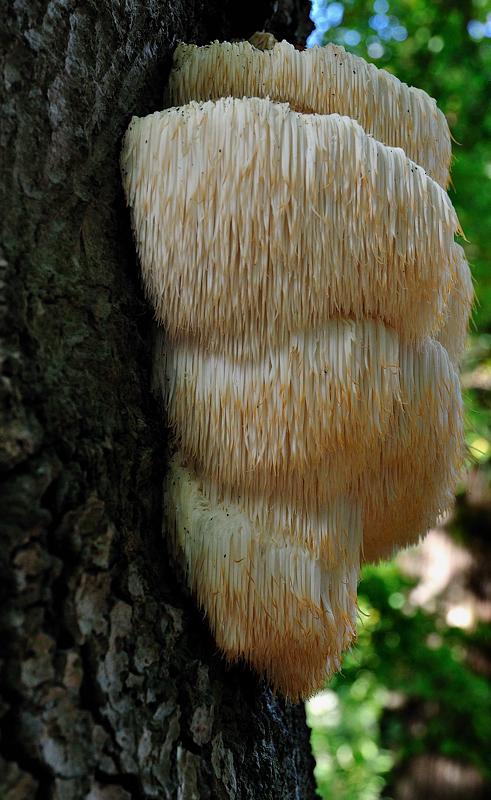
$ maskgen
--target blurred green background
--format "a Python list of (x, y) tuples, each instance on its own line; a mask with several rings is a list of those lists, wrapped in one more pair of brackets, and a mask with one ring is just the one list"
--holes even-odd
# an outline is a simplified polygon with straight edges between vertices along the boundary
[(474, 275), (477, 300), (462, 377), (466, 407), (468, 456), (466, 473), (458, 493), (455, 511), (442, 528), (430, 534), (424, 545), (403, 554), (394, 561), (365, 569), (359, 591), (360, 607), (359, 641), (344, 661), (343, 670), (307, 707), (316, 762), (319, 795), (338, 800), (373, 800), (382, 797), (399, 800), (491, 799), (491, 0), (436, 0), (383, 0), (332, 2), (313, 0), (312, 15), (317, 27), (308, 45), (336, 42), (434, 96), (447, 116), (455, 141), (451, 196), (467, 238), (466, 251)]

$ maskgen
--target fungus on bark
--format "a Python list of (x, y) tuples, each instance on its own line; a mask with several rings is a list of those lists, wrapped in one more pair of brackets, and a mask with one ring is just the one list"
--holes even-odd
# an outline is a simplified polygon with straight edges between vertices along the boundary
[[(209, 347), (251, 347), (253, 356), (269, 341), (275, 342), (300, 329), (312, 327), (334, 317), (379, 319), (413, 339), (435, 333), (446, 312), (448, 295), (458, 276), (461, 253), (453, 238), (459, 224), (446, 192), (398, 148), (388, 148), (366, 134), (354, 120), (336, 115), (301, 114), (268, 99), (226, 99), (200, 104), (194, 102), (133, 121), (127, 143), (128, 177), (126, 185), (135, 227), (140, 233), (140, 251), (145, 285), (159, 320), (173, 339), (188, 335)], [(181, 198), (165, 194), (164, 186), (187, 187)], [(150, 191), (144, 202), (139, 198), (144, 187)]]
[(408, 157), (420, 165), (445, 188), (448, 184), (451, 155), (451, 139), (445, 116), (438, 108), (434, 99), (422, 90), (408, 86), (389, 73), (333, 44), (300, 51), (284, 40), (264, 49), (245, 41), (235, 43), (215, 42), (205, 47), (180, 43), (174, 53), (174, 68), (170, 77), (166, 98), (169, 105), (182, 105), (191, 101), (215, 100), (221, 97), (267, 97), (276, 102), (288, 102), (291, 108), (307, 114), (338, 114), (356, 119), (364, 130), (386, 145), (403, 148)]
[(459, 223), (446, 192), (450, 139), (445, 119), (430, 97), (334, 46), (301, 53), (283, 41), (262, 52), (248, 43), (178, 47), (168, 97), (186, 104), (131, 121), (123, 146), (122, 169), (146, 290), (164, 332), (156, 352), (156, 371), (178, 446), (166, 481), (165, 526), (197, 600), (206, 612), (218, 644), (230, 660), (244, 658), (292, 700), (313, 693), (340, 664), (340, 657), (355, 636), (357, 583), (361, 558), (376, 560), (419, 538), (450, 505), (463, 454), (462, 409), (457, 368), (463, 350), (472, 297), (472, 284), (462, 248), (453, 241)]

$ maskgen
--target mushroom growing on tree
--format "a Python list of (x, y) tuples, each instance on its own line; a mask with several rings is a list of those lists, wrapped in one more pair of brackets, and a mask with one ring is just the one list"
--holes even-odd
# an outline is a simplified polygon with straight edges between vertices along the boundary
[(445, 119), (429, 96), (334, 46), (299, 53), (285, 41), (262, 52), (248, 43), (178, 47), (168, 92), (171, 102), (185, 103), (131, 122), (123, 144), (122, 171), (147, 293), (164, 332), (156, 352), (156, 368), (177, 445), (166, 482), (165, 527), (192, 590), (208, 618), (218, 644), (230, 660), (244, 658), (292, 700), (312, 694), (340, 664), (341, 654), (355, 638), (357, 584), (361, 559), (378, 559), (419, 538), (450, 505), (463, 456), (462, 406), (457, 369), (463, 349), (472, 298), (472, 282), (461, 247), (453, 240), (460, 227), (447, 193), (450, 139)]
[(434, 99), (421, 90), (408, 86), (389, 73), (333, 44), (300, 51), (288, 42), (274, 42), (272, 36), (269, 42), (256, 48), (251, 42), (224, 43), (216, 42), (204, 47), (181, 43), (176, 49), (166, 97), (170, 105), (182, 105), (193, 100), (215, 100), (222, 97), (267, 97), (276, 102), (288, 102), (292, 109), (308, 114), (338, 114), (356, 119), (367, 133), (386, 145), (402, 148), (410, 159), (419, 164), (443, 187), (448, 186), (451, 155), (451, 140), (445, 116), (438, 108)]

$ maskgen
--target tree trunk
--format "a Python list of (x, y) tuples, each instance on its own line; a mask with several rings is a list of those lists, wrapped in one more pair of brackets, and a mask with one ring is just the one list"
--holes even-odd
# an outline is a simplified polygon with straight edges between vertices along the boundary
[(165, 415), (151, 392), (152, 313), (144, 301), (119, 174), (120, 139), (131, 117), (159, 109), (173, 49), (178, 40), (204, 43), (215, 38), (246, 37), (268, 21), (269, 30), (284, 35), (289, 24), (293, 42), (306, 32), (307, 4), (300, 1), (237, 3), (233, 0), (99, 0), (16, 0), (1, 7), (2, 97), (1, 117), (2, 179), (1, 323), (3, 336), (1, 393), (4, 422), (0, 436), (1, 494), (0, 606), (2, 689), (0, 699), (0, 795), (1, 799), (120, 800), (127, 798), (268, 798), (308, 800), (315, 796), (309, 738), (302, 707), (285, 704), (245, 668), (227, 669), (201, 617), (172, 572), (161, 531), (162, 482), (166, 466)]

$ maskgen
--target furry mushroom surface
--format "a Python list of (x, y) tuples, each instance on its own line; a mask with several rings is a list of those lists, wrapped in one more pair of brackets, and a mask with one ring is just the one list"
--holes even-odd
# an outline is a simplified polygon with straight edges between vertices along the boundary
[[(282, 693), (294, 700), (315, 692), (329, 674), (340, 669), (340, 656), (356, 634), (356, 591), (360, 565), (361, 521), (356, 505), (340, 498), (317, 519), (303, 518), (296, 508), (282, 507), (281, 517), (286, 520), (291, 517), (298, 523), (300, 535), (295, 536), (287, 524), (283, 529), (274, 519), (265, 525), (247, 513), (239, 503), (217, 496), (215, 485), (206, 485), (176, 459), (171, 462), (165, 499), (166, 521), (174, 546), (191, 588), (201, 606), (206, 609), (215, 638), (229, 660), (246, 659)], [(307, 543), (301, 535), (310, 521), (316, 532), (316, 543)]]
[(167, 99), (169, 105), (182, 105), (194, 100), (211, 100), (223, 97), (268, 97), (275, 102), (288, 102), (291, 108), (301, 112), (327, 115), (335, 113), (356, 119), (365, 131), (384, 144), (403, 148), (408, 157), (417, 163), (445, 188), (448, 184), (451, 155), (451, 139), (446, 119), (433, 98), (420, 89), (408, 86), (389, 73), (333, 44), (300, 51), (287, 41), (277, 42), (263, 50), (246, 41), (237, 43), (215, 42), (205, 47), (182, 43), (175, 49), (174, 64), (168, 86)]
[[(186, 345), (166, 345), (160, 358), (162, 389), (171, 422), (188, 463), (219, 486), (252, 498), (265, 497), (271, 502), (287, 496), (301, 508), (319, 511), (342, 493), (373, 500), (382, 518), (403, 476), (407, 492), (414, 483), (414, 475), (434, 469), (434, 458), (438, 456), (440, 468), (419, 492), (426, 492), (421, 521), (414, 528), (412, 540), (425, 532), (428, 513), (435, 518), (446, 509), (446, 490), (462, 461), (461, 408), (457, 374), (445, 349), (433, 339), (424, 339), (416, 348), (407, 344), (381, 323), (336, 320), (320, 329), (294, 335), (288, 348), (270, 352), (264, 359), (242, 362)], [(397, 532), (406, 518), (407, 508), (399, 505), (400, 523), (392, 523), (394, 544), (400, 540)], [(376, 483), (382, 482), (383, 490), (372, 490), (373, 461), (376, 465)], [(371, 525), (371, 539), (386, 543), (387, 535), (380, 535)], [(421, 439), (421, 416), (426, 420)]]
[(321, 687), (355, 637), (357, 584), (361, 560), (377, 560), (420, 538), (451, 504), (464, 453), (462, 409), (458, 372), (473, 296), (471, 275), (462, 249), (454, 240), (460, 224), (445, 189), (450, 158), (448, 126), (432, 98), (333, 46), (300, 54), (284, 41), (263, 52), (247, 43), (178, 47), (168, 95), (182, 104), (131, 122), (122, 145), (121, 168), (146, 291), (162, 331), (155, 354), (156, 385), (164, 398), (176, 448), (166, 480), (164, 526), (175, 556), (227, 659), (245, 659), (280, 692), (296, 701)]
[[(226, 99), (200, 104), (194, 102), (132, 121), (126, 135), (123, 164), (126, 193), (133, 212), (133, 224), (140, 236), (138, 246), (146, 289), (158, 318), (173, 339), (188, 335), (208, 347), (222, 350), (226, 342), (242, 351), (248, 346), (255, 357), (269, 340), (276, 344), (293, 332), (315, 326), (335, 317), (380, 319), (412, 340), (436, 333), (446, 313), (448, 296), (457, 280), (462, 254), (453, 237), (460, 227), (447, 193), (399, 148), (389, 148), (367, 135), (356, 121), (337, 115), (301, 114), (268, 99)], [(186, 187), (174, 197), (168, 187)]]

